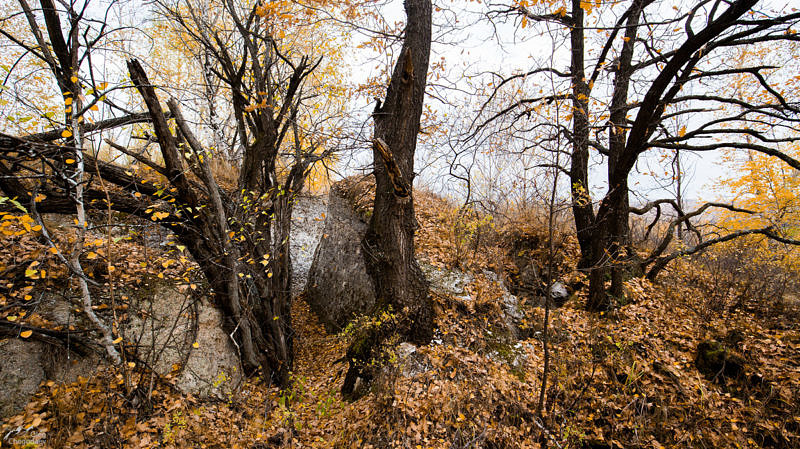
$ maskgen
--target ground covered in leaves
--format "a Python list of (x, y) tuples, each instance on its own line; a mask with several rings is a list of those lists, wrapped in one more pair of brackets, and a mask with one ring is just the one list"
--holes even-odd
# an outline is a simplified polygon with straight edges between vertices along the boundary
[[(582, 310), (586, 290), (575, 268), (576, 245), (569, 235), (559, 235), (557, 276), (570, 286), (571, 296), (564, 306), (552, 311), (549, 327), (551, 361), (542, 411), (538, 411), (543, 365), (543, 310), (531, 299), (520, 301), (519, 340), (505, 333), (504, 299), (508, 294), (501, 280), (514, 274), (510, 266), (520, 238), (541, 242), (547, 237), (531, 218), (528, 228), (461, 211), (433, 195), (420, 193), (416, 197), (420, 230), (417, 241), (421, 262), (444, 278), (467, 279), (463, 294), (434, 281), (432, 294), (436, 305), (437, 334), (430, 345), (417, 348), (406, 344), (387, 348), (386, 363), (364, 397), (354, 402), (344, 401), (338, 392), (348, 365), (342, 360), (349, 334), (327, 335), (300, 296), (293, 305), (296, 359), (292, 386), (283, 392), (251, 377), (238, 393), (222, 399), (202, 401), (175, 391), (170, 376), (155, 378), (143, 370), (105, 368), (93, 377), (67, 385), (45, 382), (23, 412), (2, 423), (3, 446), (33, 443), (48, 447), (192, 447), (225, 448), (309, 447), (330, 448), (536, 448), (545, 446), (566, 448), (757, 447), (800, 447), (800, 330), (794, 305), (788, 304), (779, 319), (750, 308), (708, 302), (712, 279), (694, 260), (679, 260), (655, 285), (637, 278), (628, 281), (626, 302), (610, 314), (598, 315)], [(194, 290), (196, 281), (174, 268), (188, 263), (176, 248), (167, 248), (155, 273), (170, 276)], [(7, 287), (3, 320), (19, 316), (24, 307), (13, 306), (35, 289)], [(4, 272), (23, 265), (11, 263), (23, 255), (2, 250)], [(131, 256), (123, 268), (128, 280), (136, 276), (138, 260)], [(142, 246), (122, 241), (130, 254), (140, 254)], [(36, 252), (35, 238), (17, 247)], [(533, 248), (530, 258), (546, 254)], [(13, 232), (4, 239), (23, 239)], [(24, 225), (11, 222), (10, 231)], [(698, 347), (706, 350), (698, 362)]]

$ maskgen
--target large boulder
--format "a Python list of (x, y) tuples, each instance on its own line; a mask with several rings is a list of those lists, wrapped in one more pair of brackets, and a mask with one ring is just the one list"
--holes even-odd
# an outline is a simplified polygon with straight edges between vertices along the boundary
[[(359, 208), (357, 191), (365, 190), (349, 180), (345, 180), (334, 185), (331, 189), (328, 200), (328, 208), (321, 240), (317, 246), (309, 273), (306, 288), (306, 298), (311, 308), (329, 332), (337, 332), (344, 328), (350, 320), (359, 315), (371, 313), (376, 304), (374, 285), (366, 270), (362, 252), (361, 243), (367, 228), (367, 217), (369, 212)], [(362, 192), (364, 197), (370, 194)]]
[[(135, 353), (137, 359), (161, 375), (173, 377), (175, 385), (182, 392), (204, 398), (226, 399), (241, 386), (243, 377), (238, 354), (230, 338), (222, 329), (223, 318), (220, 312), (205, 299), (196, 299), (188, 292), (164, 284), (155, 284), (132, 295), (131, 318), (120, 324), (120, 332), (129, 348)], [(53, 381), (59, 383), (73, 383), (79, 376), (90, 377), (104, 362), (98, 353), (86, 352), (82, 346), (79, 352), (33, 339), (12, 338), (0, 341), (0, 418), (4, 418), (20, 412), (36, 391), (42, 381)], [(76, 325), (81, 328), (88, 327), (80, 313), (75, 313), (57, 294), (43, 301), (42, 315), (61, 326)]]
[(308, 275), (316, 247), (320, 240), (323, 230), (326, 208), (327, 196), (297, 196), (294, 202), (290, 246), (292, 266), (292, 295), (297, 296), (304, 290), (308, 280)]
[(126, 325), (126, 339), (137, 346), (138, 357), (163, 376), (178, 370), (175, 380), (176, 387), (185, 393), (206, 397), (225, 399), (241, 385), (243, 378), (239, 358), (231, 339), (222, 329), (223, 318), (220, 312), (204, 298), (196, 299), (189, 293), (167, 285), (156, 284), (146, 293), (140, 296), (137, 307), (141, 312)]
[(0, 358), (3, 362), (0, 366), (0, 389), (3, 393), (0, 397), (0, 419), (16, 414), (23, 408), (38, 389), (41, 381), (50, 380), (60, 383), (70, 383), (76, 381), (79, 376), (88, 377), (95, 371), (100, 361), (99, 357), (93, 354), (85, 354), (72, 351), (62, 346), (45, 343), (32, 339), (24, 339), (11, 338), (0, 342)]

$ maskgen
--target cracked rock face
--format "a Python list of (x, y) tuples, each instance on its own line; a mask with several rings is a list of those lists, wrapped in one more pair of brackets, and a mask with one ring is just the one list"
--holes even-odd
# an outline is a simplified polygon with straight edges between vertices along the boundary
[(362, 253), (361, 242), (366, 231), (367, 224), (364, 218), (356, 212), (351, 204), (338, 189), (332, 188), (328, 200), (328, 209), (321, 238), (316, 250), (308, 275), (308, 281), (306, 285), (306, 298), (311, 308), (329, 332), (337, 332), (344, 328), (351, 319), (372, 311), (376, 304), (373, 282), (367, 273)]
[(316, 247), (321, 237), (326, 214), (326, 196), (301, 196), (297, 198), (294, 206), (290, 245), (292, 266), (292, 295), (296, 296), (301, 293), (306, 286)]

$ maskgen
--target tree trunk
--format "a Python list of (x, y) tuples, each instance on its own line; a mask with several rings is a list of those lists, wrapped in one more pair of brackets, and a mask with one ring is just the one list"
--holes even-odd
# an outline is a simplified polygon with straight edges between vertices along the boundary
[(590, 88), (586, 81), (584, 53), (585, 49), (583, 24), (584, 18), (583, 6), (581, 0), (572, 0), (572, 15), (574, 23), (570, 30), (571, 57), (572, 99), (573, 106), (572, 153), (571, 158), (570, 175), (572, 210), (576, 228), (576, 233), (581, 251), (581, 257), (578, 268), (588, 268), (592, 260), (594, 210), (589, 190), (588, 175), (590, 129), (588, 116)]
[[(414, 257), (414, 234), (416, 226), (412, 193), (414, 170), (414, 157), (424, 97), (431, 42), (431, 0), (405, 0), (407, 19), (404, 43), (390, 82), (383, 107), (377, 106), (374, 112), (375, 128), (373, 144), (374, 172), (376, 180), (376, 191), (373, 212), (362, 245), (366, 268), (374, 282), (378, 304), (396, 315), (397, 332), (403, 337), (417, 344), (427, 344), (433, 336), (433, 309), (428, 293), (429, 286)], [(390, 332), (386, 329), (376, 329), (367, 340), (355, 342), (348, 352), (351, 365), (342, 390), (347, 395), (352, 394), (355, 381), (380, 345)]]
[[(619, 298), (623, 293), (624, 260), (627, 256), (626, 244), (629, 234), (628, 224), (629, 194), (627, 181), (626, 177), (617, 182), (604, 199), (600, 205), (595, 223), (595, 228), (589, 277), (590, 282), (587, 309), (596, 312), (612, 309), (614, 298)], [(605, 282), (611, 280), (610, 289), (606, 289)]]
[(405, 6), (408, 19), (404, 44), (392, 76), (383, 107), (374, 112), (375, 127), (373, 151), (376, 192), (373, 212), (363, 243), (367, 271), (374, 280), (378, 301), (393, 308), (395, 312), (407, 314), (410, 319), (410, 328), (401, 330), (413, 343), (426, 344), (432, 336), (432, 306), (428, 298), (428, 284), (414, 257), (414, 234), (416, 226), (412, 193), (414, 170), (414, 157), (424, 98), (431, 41), (431, 0), (406, 0)]
[[(623, 297), (623, 278), (629, 258), (628, 248), (630, 243), (628, 171), (619, 168), (619, 159), (624, 153), (626, 145), (627, 113), (629, 109), (628, 101), (630, 82), (633, 72), (632, 63), (640, 19), (646, 0), (633, 0), (626, 23), (624, 43), (617, 61), (609, 116), (608, 177), (611, 189), (601, 205), (596, 220), (593, 239), (594, 247), (591, 254), (590, 291), (587, 306), (590, 310), (599, 311), (608, 310), (613, 304), (614, 299)], [(606, 291), (605, 282), (609, 276), (611, 281), (610, 289)]]
[[(291, 215), (290, 194), (273, 195), (271, 200), (264, 200), (245, 190), (232, 204), (224, 205), (221, 199), (223, 192), (215, 181), (206, 160), (198, 157), (195, 163), (200, 166), (208, 197), (187, 179), (183, 160), (178, 150), (178, 140), (170, 129), (154, 89), (137, 60), (128, 63), (132, 81), (138, 89), (152, 118), (170, 184), (174, 186), (180, 203), (196, 212), (185, 211), (180, 217), (189, 231), (176, 235), (198, 264), (214, 292), (216, 302), (224, 317), (224, 330), (230, 336), (238, 351), (245, 371), (251, 374), (261, 369), (270, 382), (283, 386), (287, 385), (292, 364), (290, 267), (289, 238)], [(181, 117), (177, 103), (170, 101), (177, 122), (179, 135), (198, 156), (203, 150)], [(245, 177), (245, 186), (253, 189), (265, 184), (269, 192), (275, 191), (271, 177)], [(274, 173), (269, 161), (249, 160), (255, 168), (249, 167), (248, 173), (258, 173), (264, 164), (266, 173)], [(258, 149), (271, 148), (268, 141)]]

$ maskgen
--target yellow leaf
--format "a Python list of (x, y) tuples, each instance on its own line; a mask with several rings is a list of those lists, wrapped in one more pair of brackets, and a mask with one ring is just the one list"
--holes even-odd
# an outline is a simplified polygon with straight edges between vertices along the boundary
[(200, 347), (198, 346), (200, 346), (198, 342), (194, 342), (192, 345), (192, 347), (196, 349)]
[(30, 330), (25, 330), (27, 331), (23, 331), (20, 333), (20, 337), (24, 338), (28, 338), (32, 335), (32, 331)]
[(97, 105), (95, 104), (96, 105), (92, 105), (89, 109), (93, 111), (98, 111), (99, 109)]
[(71, 97), (66, 97), (64, 101), (64, 104), (68, 106), (72, 104), (73, 100)]
[(686, 126), (682, 126), (679, 131), (678, 135), (680, 136), (678, 137), (683, 137), (685, 136), (687, 131)]
[(156, 212), (151, 216), (151, 220), (154, 221), (160, 220), (165, 218), (169, 216), (169, 213), (167, 212)]
[(73, 75), (70, 80), (71, 80), (72, 83), (77, 83), (78, 81), (78, 77)]
[(61, 136), (64, 138), (68, 138), (72, 136), (72, 132), (70, 130), (66, 129), (62, 131)]
[(15, 315), (11, 315), (6, 317), (6, 319), (9, 321), (14, 322), (16, 321), (18, 317)]
[(136, 364), (135, 362), (129, 362), (127, 363), (128, 367), (133, 368), (137, 365)]
[(75, 160), (70, 158), (71, 159), (66, 159), (65, 162), (67, 164), (71, 164), (75, 163)]
[(113, 341), (113, 344), (118, 344), (123, 341), (122, 337), (119, 337)]
[(87, 259), (90, 260), (96, 259), (98, 257), (97, 253), (96, 253), (92, 251), (87, 254)]

